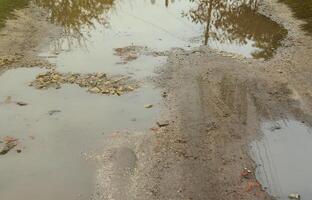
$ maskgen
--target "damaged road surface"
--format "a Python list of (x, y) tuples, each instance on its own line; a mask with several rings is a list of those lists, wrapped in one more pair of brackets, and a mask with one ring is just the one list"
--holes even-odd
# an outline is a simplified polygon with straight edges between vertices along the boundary
[[(0, 200), (159, 200), (235, 200), (308, 199), (312, 196), (309, 151), (309, 134), (312, 122), (312, 67), (312, 39), (310, 35), (311, 14), (291, 0), (235, 1), (218, 0), (150, 1), (137, 0), (125, 1), (117, 0), (61, 1), (45, 0), (2, 0), (0, 7)], [(304, 0), (305, 7), (310, 9), (311, 2)]]

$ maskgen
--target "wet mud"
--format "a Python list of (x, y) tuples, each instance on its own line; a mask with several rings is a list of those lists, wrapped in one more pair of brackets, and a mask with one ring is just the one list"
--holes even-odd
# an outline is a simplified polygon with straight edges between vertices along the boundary
[[(279, 121), (288, 117), (300, 121), (309, 121), (311, 103), (309, 60), (311, 40), (301, 33), (293, 34), (298, 27), (293, 18), (289, 17), (287, 8), (281, 7), (282, 12), (272, 12), (278, 2), (265, 0), (269, 9), (263, 13), (263, 4), (255, 0), (230, 2), (221, 0), (169, 1), (130, 1), (108, 0), (70, 1), (34, 0), (21, 10), (26, 4), (17, 5), (6, 3), (7, 13), (0, 15), (0, 24), (6, 22), (0, 37), (0, 109), (0, 145), (4, 145), (0, 162), (0, 189), (1, 197), (12, 200), (24, 198), (31, 199), (101, 200), (106, 199), (247, 199), (271, 199), (271, 195), (286, 197), (290, 184), (276, 186), (285, 188), (285, 193), (275, 193), (274, 177), (263, 181), (263, 173), (270, 173), (266, 167), (271, 165), (270, 161), (263, 161), (264, 168), (258, 168), (250, 158), (248, 145), (262, 128), (262, 121)], [(308, 189), (298, 188), (294, 193), (301, 193), (304, 198), (309, 195)], [(6, 141), (8, 137), (18, 139), (18, 144)], [(89, 92), (100, 94), (115, 94), (111, 95), (93, 95)], [(264, 149), (258, 148), (259, 156)], [(116, 77), (127, 77), (124, 81)], [(263, 128), (264, 138), (268, 135)], [(259, 140), (259, 145), (266, 144)]]

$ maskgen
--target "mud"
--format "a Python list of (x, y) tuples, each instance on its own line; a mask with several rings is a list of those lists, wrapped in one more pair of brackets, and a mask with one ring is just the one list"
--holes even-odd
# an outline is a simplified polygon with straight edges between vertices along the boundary
[[(311, 69), (312, 41), (301, 28), (305, 22), (293, 18), (290, 9), (274, 0), (265, 0), (262, 4), (240, 3), (230, 6), (223, 1), (213, 5), (214, 1), (170, 2), (148, 1), (141, 3), (137, 1), (120, 3), (113, 1), (102, 2), (102, 7), (93, 7), (94, 1), (89, 4), (55, 4), (44, 0), (35, 2), (44, 9), (51, 23), (63, 26), (63, 36), (53, 40), (39, 55), (56, 66), (60, 74), (89, 73), (101, 73), (131, 75), (138, 80), (144, 80), (144, 87), (120, 97), (93, 95), (83, 92), (74, 85), (66, 85), (58, 90), (34, 90), (27, 85), (42, 69), (20, 69), (5, 72), (0, 78), (0, 89), (3, 100), (8, 96), (30, 103), (18, 109), (6, 105), (1, 114), (1, 131), (18, 136), (27, 129), (37, 140), (26, 142), (25, 156), (21, 158), (28, 173), (22, 173), (19, 169), (15, 155), (8, 153), (2, 163), (3, 180), (8, 178), (7, 187), (1, 191), (3, 198), (16, 199), (37, 197), (41, 199), (137, 199), (247, 199), (272, 199), (272, 194), (258, 175), (259, 169), (251, 157), (249, 144), (261, 134), (261, 126), (264, 121), (273, 122), (290, 119), (311, 124), (312, 94)], [(5, 38), (1, 44), (10, 50), (1, 51), (3, 66), (8, 67), (46, 65), (36, 61), (36, 54), (43, 37), (34, 37), (46, 33), (46, 28), (31, 35), (33, 31), (41, 28), (21, 26), (27, 35), (18, 37), (16, 44)], [(162, 67), (156, 68), (159, 75), (155, 78), (154, 67), (164, 63)], [(91, 162), (97, 162), (94, 169), (81, 156)], [(67, 18), (58, 12), (63, 11), (70, 14)], [(12, 20), (3, 31), (10, 30), (10, 23), (18, 21)], [(83, 10), (89, 10), (92, 15), (84, 15)], [(34, 183), (28, 183), (35, 173)], [(146, 45), (150, 53), (144, 55)], [(149, 110), (143, 105), (154, 105)], [(48, 188), (45, 182), (52, 179)], [(18, 13), (29, 12), (28, 8)], [(50, 26), (45, 21), (41, 23), (45, 26)], [(151, 13), (159, 14), (157, 19)], [(235, 30), (225, 29), (234, 26)], [(162, 105), (161, 114), (158, 106)], [(30, 187), (24, 188), (25, 183)]]
[[(160, 71), (160, 78), (159, 82), (168, 96), (163, 100), (166, 108), (161, 117), (165, 119), (169, 119), (170, 123), (166, 128), (158, 129), (153, 128), (155, 133), (149, 137), (143, 136), (129, 144), (127, 136), (121, 135), (117, 136), (130, 151), (136, 154), (135, 173), (123, 174), (126, 178), (127, 187), (122, 188), (127, 191), (121, 198), (117, 191), (108, 196), (102, 196), (98, 199), (122, 199), (126, 197), (130, 199), (256, 199), (272, 199), (267, 192), (267, 185), (258, 181), (256, 176), (257, 166), (250, 157), (249, 143), (261, 134), (261, 125), (263, 121), (277, 121), (291, 119), (311, 124), (311, 82), (309, 78), (311, 71), (310, 67), (311, 59), (311, 39), (300, 28), (304, 22), (294, 19), (289, 8), (275, 1), (270, 0), (261, 5), (261, 13), (284, 25), (288, 30), (289, 34), (283, 42), (284, 46), (279, 48), (275, 57), (265, 62), (249, 59), (241, 60), (234, 56), (229, 56), (203, 47), (195, 51), (176, 50), (169, 55), (168, 62)], [(241, 176), (245, 168), (250, 169), (252, 176), (247, 179)], [(112, 185), (103, 185), (97, 191), (108, 191)], [(122, 144), (117, 142), (109, 145), (114, 149)], [(105, 177), (106, 171), (99, 170), (99, 177)], [(111, 169), (109, 173), (118, 174), (118, 171)], [(304, 159), (304, 155), (300, 155), (300, 159)], [(301, 191), (297, 188), (293, 193)], [(110, 148), (103, 155), (107, 155)], [(107, 168), (105, 164), (102, 169)], [(287, 198), (288, 194), (282, 196)], [(303, 193), (306, 196), (312, 195)]]
[[(20, 10), (16, 10), (16, 5), (10, 11), (15, 18), (9, 17), (5, 22), (5, 27), (1, 27), (0, 47), (0, 72), (1, 72), (7, 69), (19, 67), (31, 67), (35, 66), (42, 67), (51, 68), (53, 65), (45, 60), (39, 58), (38, 54), (44, 45), (45, 46), (53, 38), (58, 37), (59, 33), (58, 29), (53, 25), (49, 24), (45, 21), (47, 14), (42, 10), (35, 6), (31, 4), (25, 3), (28, 1), (24, 1), (23, 5), (28, 7)], [(1, 20), (5, 19), (2, 15)]]

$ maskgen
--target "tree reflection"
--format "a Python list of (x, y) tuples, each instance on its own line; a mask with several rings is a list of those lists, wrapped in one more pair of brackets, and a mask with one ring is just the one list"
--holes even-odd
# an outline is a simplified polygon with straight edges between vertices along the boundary
[(184, 13), (183, 15), (191, 19), (195, 23), (203, 24), (205, 28), (203, 35), (204, 39), (204, 44), (207, 45), (210, 40), (216, 40), (222, 43), (229, 42), (244, 45), (251, 41), (254, 41), (253, 46), (259, 49), (251, 54), (255, 58), (262, 58), (267, 59), (273, 56), (274, 50), (280, 45), (281, 41), (287, 33), (282, 27), (268, 18), (256, 12), (258, 4), (257, 0), (227, 1), (229, 0), (189, 0), (196, 5), (190, 9), (188, 13)]
[[(245, 45), (249, 43), (257, 50), (251, 54), (256, 58), (263, 58), (267, 59), (273, 56), (275, 49), (280, 46), (281, 40), (287, 35), (286, 30), (268, 18), (256, 12), (258, 4), (258, 0), (189, 0), (190, 6), (182, 16), (189, 18), (193, 23), (200, 24), (204, 27), (203, 35), (203, 44), (208, 45), (210, 41), (218, 41), (221, 43), (228, 43), (240, 45)], [(108, 24), (108, 14), (115, 4), (115, 0), (34, 0), (39, 6), (48, 10), (50, 14), (49, 17), (52, 23), (60, 25), (64, 28), (65, 35), (67, 38), (67, 44), (76, 43), (82, 44), (91, 29), (97, 24), (105, 26)], [(174, 0), (162, 0), (167, 7), (174, 3)], [(151, 4), (155, 4), (156, 0), (150, 0)]]
[(56, 0), (35, 0), (35, 2), (38, 6), (43, 8), (47, 10), (49, 14), (49, 20), (54, 24), (62, 26), (65, 35), (69, 44), (73, 43), (78, 41), (79, 44), (84, 41), (86, 36), (88, 33), (83, 31), (94, 27), (96, 23), (106, 26), (108, 22), (106, 14), (114, 5), (114, 0)]
[(0, 0), (0, 28), (4, 28), (3, 27), (5, 24), (6, 20), (10, 17), (14, 16), (12, 12), (16, 9), (20, 9), (24, 8), (28, 5), (29, 1), (30, 0)]

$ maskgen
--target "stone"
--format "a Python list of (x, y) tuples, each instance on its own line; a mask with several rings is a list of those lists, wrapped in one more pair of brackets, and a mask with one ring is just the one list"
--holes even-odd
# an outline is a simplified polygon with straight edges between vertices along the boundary
[(290, 199), (300, 199), (300, 195), (296, 193), (292, 193), (294, 194), (289, 194), (288, 197)]
[(165, 121), (158, 121), (157, 124), (159, 127), (164, 127), (169, 125), (170, 124), (168, 120), (163, 120)]
[(88, 91), (92, 93), (99, 93), (102, 91), (97, 87), (95, 87), (88, 90)]
[(152, 108), (154, 106), (151, 104), (148, 104), (144, 105), (144, 108)]

